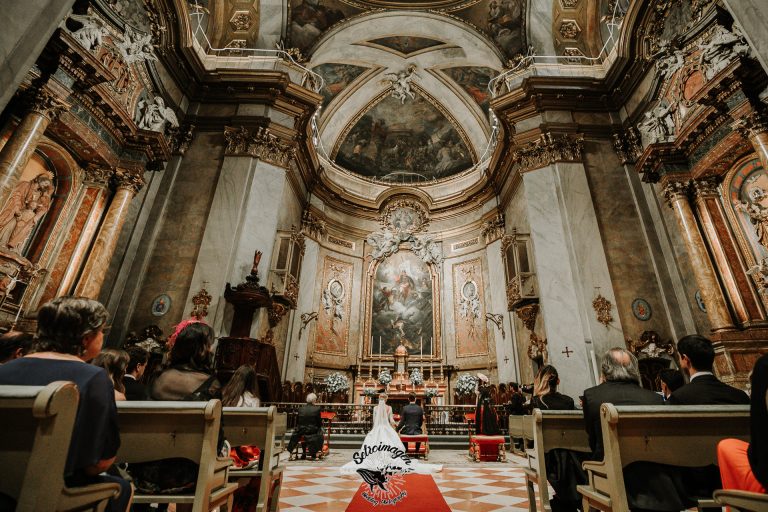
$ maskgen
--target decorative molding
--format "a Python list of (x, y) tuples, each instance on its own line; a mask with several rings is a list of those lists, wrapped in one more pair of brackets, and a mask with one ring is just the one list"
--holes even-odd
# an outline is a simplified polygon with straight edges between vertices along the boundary
[(481, 236), (485, 239), (486, 246), (503, 237), (505, 232), (505, 223), (504, 214), (499, 212), (491, 219), (483, 222), (481, 230)]
[(719, 188), (720, 180), (717, 176), (710, 176), (692, 181), (694, 196), (698, 198), (711, 197), (720, 197), (720, 192)]
[(235, 11), (231, 18), (230, 17), (229, 23), (233, 30), (238, 31), (247, 31), (251, 26), (253, 21), (248, 11)]
[(500, 314), (486, 313), (485, 317), (487, 322), (489, 321), (493, 323), (496, 327), (496, 328), (500, 330), (502, 335), (502, 340), (505, 340), (505, 332), (503, 324), (503, 315)]
[(529, 345), (527, 351), (528, 357), (532, 360), (541, 360), (542, 363), (548, 363), (548, 356), (547, 339), (539, 338), (537, 334), (532, 332), (529, 338)]
[(295, 309), (298, 303), (299, 295), (299, 286), (298, 282), (295, 277), (287, 273), (286, 281), (287, 281), (284, 289), (283, 296), (289, 303), (291, 309)]
[(326, 239), (330, 243), (347, 249), (354, 250), (356, 246), (355, 242), (350, 241), (328, 234)]
[(208, 315), (208, 308), (212, 300), (212, 297), (203, 286), (192, 298), (193, 308), (191, 314), (191, 316), (199, 320), (201, 320)]
[(56, 95), (43, 88), (35, 90), (30, 94), (28, 105), (28, 110), (41, 115), (52, 121), (70, 108), (70, 105), (61, 99)]
[(93, 164), (89, 164), (86, 168), (83, 169), (84, 183), (87, 186), (99, 188), (107, 188), (114, 174), (114, 169), (104, 167)]
[(768, 132), (768, 117), (764, 109), (756, 109), (747, 114), (734, 124), (734, 129), (738, 131), (742, 136), (748, 139), (755, 137), (760, 134)]
[(189, 148), (194, 137), (194, 133), (195, 125), (191, 124), (184, 124), (178, 128), (173, 128), (169, 130), (170, 134), (170, 143), (173, 154), (184, 155)]
[(621, 163), (625, 165), (634, 163), (639, 157), (642, 152), (642, 142), (638, 131), (632, 126), (627, 129), (613, 134), (613, 145)]
[(454, 252), (473, 246), (477, 245), (481, 242), (479, 237), (475, 237), (464, 241), (453, 243), (451, 246), (451, 251)]
[(382, 226), (390, 231), (397, 232), (417, 233), (425, 230), (429, 223), (429, 218), (427, 208), (418, 200), (411, 198), (396, 197), (388, 202), (381, 212), (379, 219)]
[(595, 309), (597, 321), (607, 327), (613, 320), (612, 313), (611, 315), (612, 303), (606, 298), (598, 293), (592, 303), (594, 311)]
[(668, 181), (663, 190), (663, 194), (669, 206), (672, 207), (673, 203), (680, 200), (687, 200), (690, 192), (690, 180), (684, 181)]
[(576, 20), (570, 19), (564, 19), (561, 23), (558, 31), (563, 38), (567, 40), (573, 40), (577, 39), (581, 32), (581, 29)]
[(564, 135), (553, 134), (549, 131), (540, 135), (539, 139), (532, 141), (513, 151), (512, 156), (512, 161), (518, 164), (522, 172), (538, 169), (554, 163), (563, 161), (570, 162), (576, 162), (581, 161), (583, 149), (583, 137), (579, 136), (575, 138)]
[(518, 308), (516, 311), (517, 316), (518, 316), (527, 330), (533, 333), (535, 326), (539, 310), (539, 303), (534, 303)]
[(260, 159), (275, 165), (287, 168), (288, 164), (296, 156), (296, 148), (291, 144), (284, 143), (278, 136), (270, 132), (269, 128), (259, 127), (252, 131), (244, 127), (235, 128), (227, 126), (224, 131), (226, 145), (225, 156), (249, 156)]
[(302, 213), (301, 230), (302, 233), (312, 239), (319, 242), (326, 235), (327, 230), (325, 221), (313, 213), (308, 208)]
[(113, 181), (117, 189), (126, 189), (131, 190), (133, 194), (137, 194), (140, 189), (145, 185), (145, 181), (143, 177), (137, 174), (123, 171), (118, 169), (113, 176)]
[(268, 320), (270, 327), (270, 331), (279, 324), (283, 317), (287, 314), (289, 310), (288, 306), (278, 301), (272, 301), (268, 309)]

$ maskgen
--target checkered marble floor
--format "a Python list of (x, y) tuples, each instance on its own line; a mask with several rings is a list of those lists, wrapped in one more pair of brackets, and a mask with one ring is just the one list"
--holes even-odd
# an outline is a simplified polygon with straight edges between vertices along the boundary
[[(445, 466), (442, 472), (433, 476), (446, 501), (453, 511), (492, 512), (523, 512), (528, 510), (524, 473), (520, 466), (514, 463), (498, 463), (497, 467), (464, 465), (454, 466)], [(288, 465), (285, 471), (280, 497), (280, 512), (343, 512), (362, 482), (358, 476), (339, 476), (338, 467), (327, 466)]]

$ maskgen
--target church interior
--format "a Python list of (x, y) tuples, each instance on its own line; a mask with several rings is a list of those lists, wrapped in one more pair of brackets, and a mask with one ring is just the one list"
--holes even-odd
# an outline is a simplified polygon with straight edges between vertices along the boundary
[[(559, 486), (541, 475), (552, 448), (595, 448), (584, 428), (590, 389), (609, 379), (604, 356), (617, 346), (636, 367), (640, 387), (667, 398), (662, 375), (674, 369), (687, 379), (702, 370), (746, 396), (742, 404), (678, 412), (669, 406), (657, 422), (606, 402), (595, 410), (606, 452), (646, 428), (663, 464), (700, 449), (717, 463), (717, 439), (750, 439), (750, 393), (754, 423), (759, 361), (768, 351), (768, 7), (763, 0), (28, 0), (2, 3), (6, 22), (0, 34), (0, 326), (3, 331), (40, 332), (38, 310), (63, 295), (94, 299), (106, 308), (103, 349), (145, 349), (144, 384), (168, 365), (174, 340), (191, 322), (208, 324), (214, 335), (209, 368), (222, 387), (250, 366), (262, 415), (241, 424), (262, 436), (258, 483), (202, 483), (192, 501), (154, 501), (134, 488), (134, 503), (177, 503), (168, 510), (318, 511), (407, 510), (485, 511), (566, 510), (548, 501)], [(374, 407), (383, 391), (397, 421), (413, 398), (423, 411), (423, 433), (402, 442), (410, 454), (444, 466), (438, 474), (383, 475), (389, 495), (366, 477), (337, 475), (373, 427)], [(620, 458), (617, 472), (584, 461), (585, 478), (574, 498), (579, 509), (627, 510)], [(320, 454), (284, 449), (310, 394), (322, 411)], [(155, 423), (117, 401), (122, 447), (162, 444), (145, 437)], [(547, 417), (536, 404), (544, 374), (553, 366), (556, 391), (571, 398), (568, 414)], [(715, 358), (703, 369), (678, 342), (691, 334), (707, 339)], [(737, 510), (768, 510), (758, 491), (745, 502), (716, 501)], [(528, 406), (525, 414), (512, 412), (517, 397)], [(238, 493), (254, 488), (252, 508)], [(697, 424), (689, 439), (673, 433)], [(221, 428), (232, 429), (226, 405)], [(182, 435), (178, 426), (155, 435)], [(0, 409), (10, 404), (0, 385)], [(191, 425), (182, 415), (168, 425)], [(486, 433), (487, 413), (497, 424)]]

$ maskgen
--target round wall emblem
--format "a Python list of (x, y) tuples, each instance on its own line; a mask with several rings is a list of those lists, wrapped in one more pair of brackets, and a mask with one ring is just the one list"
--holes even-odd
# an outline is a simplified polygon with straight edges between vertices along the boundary
[(161, 294), (154, 299), (151, 306), (151, 311), (153, 316), (162, 316), (166, 314), (169, 310), (171, 306), (172, 301), (169, 295), (165, 294)]
[(650, 305), (645, 299), (640, 298), (636, 298), (632, 303), (632, 312), (636, 318), (642, 321), (646, 321), (651, 318), (652, 312)]

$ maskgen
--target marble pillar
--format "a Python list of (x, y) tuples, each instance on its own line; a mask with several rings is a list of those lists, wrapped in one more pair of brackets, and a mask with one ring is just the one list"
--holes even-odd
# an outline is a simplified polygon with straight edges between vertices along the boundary
[[(227, 282), (233, 286), (242, 283), (251, 270), (255, 251), (260, 250), (263, 254), (258, 269), (261, 285), (266, 286), (280, 213), (285, 206), (281, 204), (285, 189), (289, 187), (285, 169), (249, 156), (225, 156), (206, 224), (184, 310), (184, 317), (189, 316), (193, 307), (192, 298), (204, 285), (214, 298), (208, 308), (209, 314), (207, 320), (221, 337), (228, 335), (231, 323), (232, 310), (226, 306), (223, 294)], [(251, 328), (251, 337), (258, 337), (261, 318), (266, 315), (259, 311)]]
[(705, 244), (697, 225), (695, 216), (690, 204), (688, 196), (690, 189), (688, 182), (679, 182), (671, 181), (665, 186), (664, 193), (669, 205), (673, 208), (691, 263), (695, 278), (705, 305), (712, 329), (715, 332), (733, 328), (733, 322), (722, 292)]
[(78, 232), (70, 234), (70, 238), (67, 242), (65, 247), (73, 246), (71, 250), (67, 255), (63, 254), (59, 257), (67, 256), (66, 268), (54, 294), (50, 297), (46, 295), (45, 300), (57, 296), (70, 294), (74, 286), (79, 272), (86, 258), (88, 250), (95, 235), (107, 204), (109, 183), (114, 172), (112, 169), (97, 167), (89, 167), (84, 170), (84, 182), (85, 194), (77, 217), (85, 216)]
[(305, 253), (303, 258), (299, 282), (299, 298), (288, 339), (286, 350), (286, 362), (283, 379), (293, 381), (303, 381), (307, 358), (309, 340), (314, 321), (309, 322), (302, 330), (301, 314), (311, 312), (316, 309), (316, 303), (314, 298), (315, 284), (319, 277), (319, 244), (313, 239), (305, 237)]
[(77, 295), (93, 298), (98, 298), (103, 283), (122, 228), (128, 214), (131, 201), (138, 191), (144, 185), (143, 179), (140, 175), (118, 171), (115, 175), (117, 188), (90, 253), (75, 291)]
[(622, 330), (618, 316), (613, 305), (611, 322), (606, 326), (598, 321), (593, 302), (598, 293), (612, 303), (616, 303), (603, 245), (584, 167), (581, 163), (557, 163), (523, 174), (523, 186), (527, 204), (542, 316), (548, 344), (549, 362), (555, 366), (561, 375), (566, 375), (561, 384), (562, 392), (576, 398), (587, 388), (595, 384), (597, 380), (595, 362), (610, 347), (623, 344)]
[(520, 382), (518, 371), (515, 364), (514, 344), (513, 333), (514, 328), (510, 322), (510, 316), (507, 312), (506, 279), (502, 257), (501, 238), (486, 246), (490, 289), (490, 303), (487, 308), (488, 312), (502, 316), (502, 323), (503, 333), (491, 322), (486, 323), (489, 331), (493, 333), (495, 344), (496, 360), (499, 382)]
[(39, 90), (32, 99), (26, 112), (6, 143), (0, 151), (0, 205), (4, 205), (12, 193), (46, 129), (52, 120), (56, 118), (65, 109), (66, 104), (51, 93), (45, 90)]

